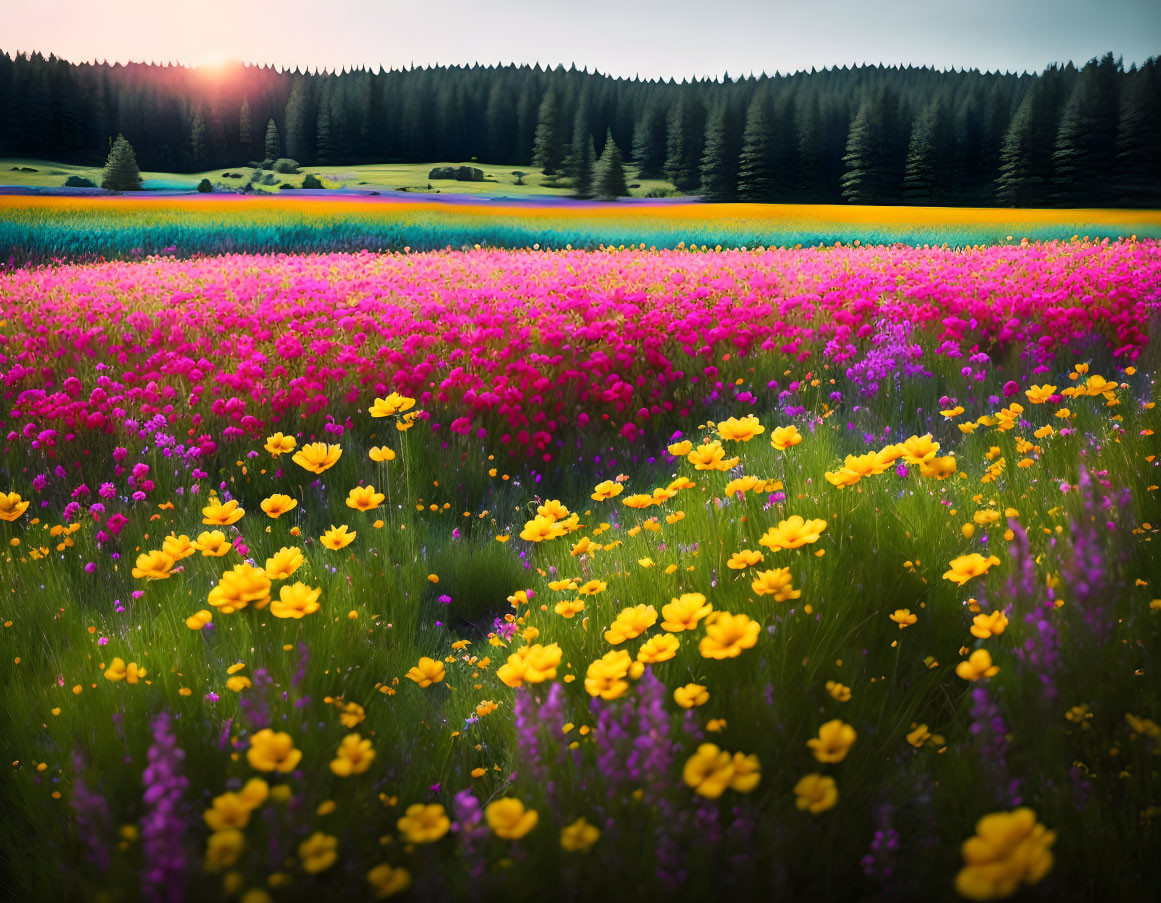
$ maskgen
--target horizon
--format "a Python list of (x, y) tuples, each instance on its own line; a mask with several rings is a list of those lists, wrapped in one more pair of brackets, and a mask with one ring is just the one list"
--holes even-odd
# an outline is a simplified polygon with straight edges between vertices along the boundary
[(257, 0), (246, 9), (245, 27), (236, 27), (236, 5), (224, 0), (176, 1), (159, 8), (148, 0), (106, 0), (96, 20), (90, 0), (44, 0), (36, 6), (14, 10), (5, 16), (5, 41), (23, 55), (36, 52), (77, 63), (176, 65), (208, 71), (228, 64), (310, 72), (479, 66), (561, 66), (629, 80), (678, 81), (786, 75), (846, 67), (878, 66), (1005, 74), (1039, 73), (1052, 64), (1081, 66), (1111, 50), (1129, 69), (1161, 54), (1161, 5), (1140, 0), (1107, 0), (1101, 17), (1088, 16), (1083, 0), (1034, 0), (1012, 9), (1004, 0), (980, 0), (972, 8), (913, 0), (884, 0), (870, 15), (857, 0), (831, 0), (829, 20), (821, 31), (811, 10), (782, 0), (720, 0), (710, 17), (693, 0), (592, 1), (582, 9), (551, 9), (532, 17), (514, 0), (495, 0), (482, 13), (467, 0), (433, 0), (423, 7), (371, 0), (334, 0), (323, 17), (312, 11), (308, 0)]

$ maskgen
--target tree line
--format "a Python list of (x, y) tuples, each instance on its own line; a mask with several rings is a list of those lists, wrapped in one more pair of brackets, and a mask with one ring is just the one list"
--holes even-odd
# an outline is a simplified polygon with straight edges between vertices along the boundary
[(71, 63), (52, 56), (0, 53), (0, 154), (100, 164), (117, 134), (125, 135), (145, 170), (195, 172), (286, 156), (307, 165), (470, 160), (544, 168), (544, 174), (570, 180), (579, 194), (589, 194), (601, 157), (622, 156), (642, 178), (663, 178), (710, 201), (1035, 206), (1161, 206), (1161, 81), (1158, 57), (1127, 69), (1111, 53), (1082, 65), (1053, 65), (1035, 75), (874, 65), (782, 74), (674, 82), (621, 78), (560, 66), (464, 66), (331, 72), (282, 71), (268, 66), (239, 66), (211, 73), (176, 65)]

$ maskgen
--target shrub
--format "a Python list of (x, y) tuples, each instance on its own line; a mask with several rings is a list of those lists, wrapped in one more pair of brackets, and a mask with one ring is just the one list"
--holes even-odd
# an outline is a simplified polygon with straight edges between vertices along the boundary
[(307, 189), (321, 189), (325, 187), (320, 179), (315, 174), (308, 174), (303, 178), (302, 188)]
[(287, 182), (283, 182), (278, 186), (280, 190), (292, 190), (296, 188), (292, 183)]
[(482, 170), (476, 167), (466, 166), (447, 166), (443, 167), (435, 167), (429, 171), (429, 179), (445, 179), (463, 181), (480, 182), (484, 180), (484, 174)]
[(96, 188), (97, 186), (95, 182), (87, 178), (74, 175), (70, 175), (66, 180), (64, 184), (65, 187), (80, 188)]
[(295, 160), (288, 158), (279, 158), (273, 165), (273, 170), (278, 173), (285, 174), (289, 174), (298, 173), (299, 165)]
[(658, 198), (677, 197), (680, 193), (672, 189), (661, 187), (656, 187), (648, 189), (643, 196), (647, 198)]
[(212, 184), (208, 178), (204, 178), (197, 184), (197, 192), (202, 193), (212, 193), (214, 189)]
[(275, 164), (275, 161), (267, 157), (258, 167), (263, 170), (272, 170)]
[(275, 185), (278, 181), (272, 173), (267, 173), (261, 180), (261, 184), (266, 185)]
[(528, 174), (522, 171), (512, 171), (511, 174), (516, 178), (515, 185), (524, 185), (524, 179)]

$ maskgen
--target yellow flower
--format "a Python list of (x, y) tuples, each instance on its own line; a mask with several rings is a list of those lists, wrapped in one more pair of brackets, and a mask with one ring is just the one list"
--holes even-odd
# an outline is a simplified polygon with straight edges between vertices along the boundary
[(737, 792), (746, 793), (751, 792), (760, 782), (761, 775), (760, 770), (760, 763), (756, 754), (747, 755), (740, 752), (735, 752), (732, 759), (733, 775), (728, 786)]
[(562, 651), (557, 643), (547, 645), (535, 644), (522, 647), (508, 657), (507, 662), (497, 670), (497, 675), (501, 681), (510, 687), (516, 688), (525, 683), (535, 684), (554, 679), (562, 657)]
[(203, 819), (212, 832), (229, 828), (244, 828), (248, 823), (253, 808), (245, 798), (236, 793), (228, 792), (214, 798), (211, 808), (203, 812)]
[(136, 563), (131, 572), (134, 579), (165, 579), (171, 576), (171, 571), (176, 562), (173, 556), (163, 551), (149, 551), (138, 556)]
[(270, 788), (266, 781), (260, 778), (251, 778), (243, 787), (238, 795), (251, 809), (255, 809), (264, 803), (270, 795)]
[(657, 621), (657, 612), (653, 606), (641, 604), (636, 606), (623, 609), (617, 616), (610, 628), (604, 634), (604, 639), (612, 645), (617, 645), (629, 639), (635, 638), (650, 628)]
[(514, 840), (522, 838), (534, 828), (538, 821), (538, 813), (534, 810), (527, 810), (520, 800), (509, 797), (503, 797), (488, 804), (484, 811), (486, 821), (496, 835), (503, 839)]
[(245, 848), (246, 842), (243, 833), (234, 827), (213, 832), (208, 838), (205, 862), (205, 867), (210, 870), (215, 871), (231, 867), (238, 862)]
[(235, 675), (228, 678), (226, 682), (227, 688), (233, 692), (239, 693), (243, 690), (252, 687), (252, 682), (246, 675)]
[(764, 562), (764, 557), (761, 552), (748, 550), (743, 549), (733, 554), (727, 562), (727, 567), (737, 570), (745, 569)]
[(202, 629), (208, 623), (212, 622), (212, 613), (207, 610), (200, 610), (186, 619), (186, 625), (189, 629), (197, 631)]
[(215, 500), (202, 509), (204, 524), (221, 526), (232, 525), (242, 518), (245, 512), (239, 506), (239, 502), (235, 499), (225, 503)]
[(694, 465), (696, 470), (700, 471), (709, 470), (717, 470), (726, 455), (719, 440), (715, 440), (690, 451), (687, 456), (687, 460)]
[(933, 478), (941, 480), (946, 479), (957, 471), (957, 463), (954, 456), (945, 456), (922, 461), (919, 466), (921, 477)]
[(332, 524), (329, 530), (325, 531), (320, 538), (320, 542), (327, 548), (334, 551), (340, 550), (351, 544), (357, 535), (356, 531), (348, 531), (347, 525), (342, 525), (337, 527)]
[(0, 520), (8, 522), (13, 522), (23, 515), (29, 506), (30, 502), (22, 500), (21, 496), (15, 492), (8, 493), (0, 493)]
[(606, 480), (597, 485), (590, 497), (596, 501), (600, 501), (613, 498), (621, 494), (623, 490), (624, 486), (611, 480)]
[(745, 442), (766, 431), (755, 415), (750, 414), (740, 418), (731, 418), (717, 424), (718, 435), (724, 440)]
[(266, 727), (253, 735), (247, 754), (247, 761), (257, 771), (288, 773), (296, 768), (302, 757), (301, 751), (295, 748), (291, 736), (284, 732), (276, 732)]
[(791, 583), (792, 579), (789, 568), (783, 568), (763, 571), (757, 574), (751, 585), (753, 591), (757, 596), (773, 595), (776, 602), (782, 602), (801, 598), (801, 591), (794, 590)]
[(363, 512), (371, 510), (382, 504), (385, 499), (385, 495), (376, 491), (373, 486), (352, 488), (349, 493), (345, 503), (349, 507)]
[(594, 661), (587, 668), (584, 683), (585, 690), (590, 696), (597, 697), (610, 701), (618, 698), (626, 692), (629, 686), (626, 679), (633, 665), (627, 650), (615, 650)]
[(566, 534), (569, 530), (564, 523), (538, 515), (537, 517), (527, 522), (524, 528), (520, 534), (520, 538), (532, 542), (539, 542), (544, 540), (557, 538)]
[(363, 739), (359, 733), (352, 733), (345, 736), (341, 742), (336, 754), (336, 758), (330, 762), (330, 769), (336, 776), (345, 777), (366, 772), (369, 768), (376, 755), (370, 739)]
[(180, 535), (172, 534), (163, 540), (162, 551), (172, 556), (176, 561), (181, 560), (190, 556), (196, 554), (197, 550), (194, 544), (187, 535)]
[(581, 817), (562, 829), (560, 839), (562, 850), (573, 852), (584, 852), (591, 848), (598, 840), (601, 834), (600, 829), (589, 823), (585, 818)]
[(271, 602), (270, 609), (272, 615), (279, 618), (294, 619), (300, 619), (319, 610), (320, 606), (317, 600), (321, 593), (321, 587), (313, 589), (301, 582), (297, 582), (292, 585), (283, 585), (280, 589), (280, 595), (279, 600)]
[(377, 446), (370, 449), (369, 456), (372, 460), (379, 463), (388, 462), (395, 460), (396, 454), (392, 449), (387, 446)]
[(992, 676), (999, 672), (999, 667), (994, 665), (989, 652), (985, 649), (976, 649), (967, 659), (957, 664), (955, 673), (964, 680), (975, 681)]
[(687, 709), (703, 705), (710, 698), (706, 686), (690, 683), (674, 690), (673, 696), (676, 703), (683, 708)]
[(917, 622), (917, 616), (908, 609), (898, 609), (888, 617), (898, 625), (900, 629), (913, 625)]
[(696, 629), (700, 621), (709, 615), (713, 609), (712, 604), (706, 601), (705, 596), (699, 593), (684, 593), (678, 598), (673, 598), (669, 604), (663, 606), (661, 614), (664, 619), (661, 624), (662, 629), (672, 632), (678, 632)]
[(640, 510), (651, 506), (655, 504), (653, 496), (648, 494), (634, 494), (623, 499), (622, 504), (631, 508)]
[(136, 684), (138, 680), (147, 676), (147, 669), (141, 668), (134, 662), (130, 662), (127, 666), (122, 658), (115, 657), (110, 666), (104, 673), (104, 677), (112, 682), (119, 682), (124, 680), (129, 684)]
[(740, 655), (743, 650), (751, 648), (756, 645), (761, 625), (744, 614), (733, 614), (718, 611), (711, 614), (706, 620), (706, 636), (702, 638), (699, 644), (699, 652), (703, 657), (717, 659), (734, 658)]
[(1009, 622), (1002, 610), (994, 610), (986, 614), (982, 613), (975, 616), (970, 632), (978, 638), (983, 639), (1002, 634)]
[(408, 806), (403, 817), (398, 820), (397, 827), (406, 842), (414, 844), (432, 843), (444, 837), (450, 829), (451, 822), (443, 806), (439, 804), (428, 804), (416, 803)]
[(638, 651), (637, 660), (642, 663), (653, 664), (667, 661), (675, 657), (680, 644), (678, 638), (669, 634), (659, 634), (646, 641)]
[(680, 458), (689, 454), (692, 449), (692, 443), (688, 440), (684, 440), (667, 446), (668, 453), (674, 457)]
[(1047, 385), (1039, 386), (1034, 385), (1025, 391), (1025, 394), (1030, 403), (1037, 405), (1049, 402), (1051, 398), (1057, 391), (1058, 386), (1045, 384)]
[(728, 752), (723, 751), (714, 744), (704, 742), (686, 762), (683, 768), (683, 779), (686, 785), (694, 789), (697, 794), (710, 799), (718, 799), (729, 786), (734, 777), (734, 760)]
[(405, 676), (415, 682), (422, 688), (426, 688), (435, 683), (442, 682), (445, 676), (445, 669), (443, 663), (428, 657), (421, 657), (416, 665), (409, 670)]
[(563, 600), (555, 605), (554, 610), (555, 612), (565, 618), (572, 618), (577, 614), (585, 610), (585, 603), (578, 598), (573, 600)]
[(252, 602), (258, 608), (264, 608), (270, 601), (271, 582), (264, 570), (243, 562), (223, 574), (218, 583), (210, 592), (208, 598), (209, 604), (224, 614), (232, 614), (245, 608)]
[(931, 434), (927, 434), (921, 437), (914, 435), (903, 442), (903, 457), (906, 463), (913, 465), (920, 465), (923, 461), (935, 458), (941, 446), (932, 440)]
[(340, 717), (340, 721), (345, 727), (352, 728), (365, 720), (365, 711), (362, 706), (354, 702), (349, 702), (342, 706), (342, 713)]
[(1051, 850), (1057, 835), (1037, 821), (1034, 811), (1028, 808), (1019, 808), (1008, 812), (986, 814), (976, 824), (976, 834), (963, 843), (961, 850), (965, 866), (956, 876), (955, 885), (959, 894), (971, 900), (985, 901), (1005, 898), (1014, 895), (1021, 886), (1038, 884), (1051, 870), (1054, 864)]
[(287, 579), (303, 564), (305, 559), (301, 550), (294, 547), (283, 547), (273, 556), (265, 560), (265, 573), (270, 580), (280, 580)]
[(315, 874), (330, 868), (337, 860), (338, 837), (319, 832), (315, 832), (306, 840), (299, 844), (298, 851), (303, 870), (310, 874)]
[(384, 899), (403, 892), (411, 886), (412, 880), (410, 872), (404, 867), (393, 867), (388, 864), (381, 864), (369, 870), (366, 877), (375, 894), (376, 899)]
[(817, 761), (827, 763), (835, 763), (843, 761), (856, 740), (857, 735), (854, 728), (839, 719), (834, 719), (820, 726), (818, 737), (809, 739), (807, 743)]
[(782, 521), (775, 527), (771, 527), (758, 542), (774, 551), (782, 549), (792, 549), (817, 542), (821, 533), (827, 527), (827, 522), (819, 519), (805, 520), (800, 516), (796, 515)]
[(283, 514), (288, 512), (297, 506), (298, 502), (290, 496), (282, 494), (274, 494), (262, 501), (260, 505), (263, 511), (271, 518), (276, 519)]
[(213, 531), (204, 531), (198, 535), (194, 548), (202, 553), (202, 557), (222, 557), (231, 550), (232, 546), (222, 531), (217, 530)]
[(825, 687), (827, 691), (836, 701), (845, 702), (850, 700), (852, 695), (850, 688), (839, 682), (831, 680), (826, 682)]
[(297, 443), (294, 437), (286, 436), (280, 432), (276, 432), (267, 439), (264, 448), (273, 456), (277, 457), (282, 454), (289, 453), (296, 447)]
[(771, 445), (775, 450), (784, 451), (800, 443), (803, 438), (796, 427), (792, 425), (787, 427), (777, 427), (772, 431), (771, 440)]
[(803, 776), (796, 784), (794, 790), (796, 797), (796, 807), (800, 810), (818, 814), (834, 807), (839, 796), (834, 778), (814, 773)]
[(368, 413), (374, 418), (381, 418), (408, 411), (415, 406), (415, 399), (393, 392), (384, 398), (376, 398)]
[(317, 475), (322, 473), (337, 463), (342, 453), (341, 445), (331, 445), (321, 442), (314, 442), (305, 446), (293, 455), (292, 461), (308, 471)]
[(943, 574), (943, 578), (961, 585), (976, 577), (987, 573), (990, 568), (1000, 563), (999, 558), (993, 555), (986, 558), (978, 553), (972, 553), (958, 557), (950, 562), (950, 569)]
[(921, 748), (931, 737), (927, 724), (920, 724), (906, 735), (907, 742), (915, 748)]
[(498, 708), (498, 704), (491, 700), (484, 700), (475, 707), (477, 717), (484, 717), (494, 711)]

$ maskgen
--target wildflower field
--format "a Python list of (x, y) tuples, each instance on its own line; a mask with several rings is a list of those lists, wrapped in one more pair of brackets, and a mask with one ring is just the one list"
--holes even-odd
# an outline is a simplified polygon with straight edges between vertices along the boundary
[[(879, 245), (715, 250), (634, 248), (236, 255), (65, 263), (0, 271), (0, 734), (5, 748), (0, 851), (11, 899), (187, 900), (448, 899), (1149, 900), (1161, 880), (1161, 588), (1158, 389), (1161, 241), (1138, 237), (991, 243), (969, 235), (958, 248)], [(121, 257), (117, 202), (105, 202), (111, 229), (90, 253)], [(155, 241), (180, 245), (163, 224)]]

